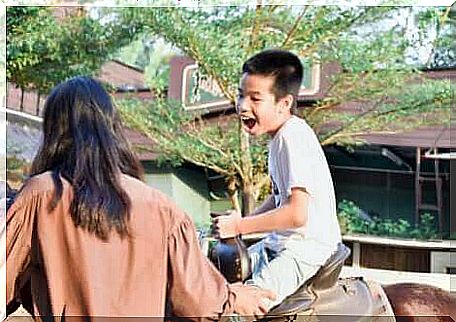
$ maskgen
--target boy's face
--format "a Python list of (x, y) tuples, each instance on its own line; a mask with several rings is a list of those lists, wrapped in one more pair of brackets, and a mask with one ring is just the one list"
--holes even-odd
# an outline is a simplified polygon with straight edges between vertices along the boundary
[(286, 120), (291, 116), (290, 109), (292, 101), (292, 96), (288, 95), (283, 98), (277, 100), (272, 90), (274, 82), (274, 77), (244, 73), (240, 81), (237, 104), (236, 108), (243, 125), (244, 130), (250, 134), (256, 136), (266, 133), (273, 136)]

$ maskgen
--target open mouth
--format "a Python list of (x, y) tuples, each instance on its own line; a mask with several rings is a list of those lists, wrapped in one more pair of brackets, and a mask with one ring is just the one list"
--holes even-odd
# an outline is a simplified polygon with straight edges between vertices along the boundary
[(242, 116), (241, 115), (241, 120), (245, 126), (249, 129), (251, 129), (255, 126), (256, 122), (256, 119), (250, 117)]

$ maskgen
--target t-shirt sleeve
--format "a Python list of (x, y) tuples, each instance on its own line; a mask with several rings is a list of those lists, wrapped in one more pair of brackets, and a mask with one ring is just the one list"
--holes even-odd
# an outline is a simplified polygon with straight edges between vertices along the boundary
[(313, 150), (300, 138), (297, 136), (293, 136), (289, 135), (284, 138), (280, 155), (280, 171), (286, 188), (287, 198), (290, 197), (292, 188), (303, 188), (311, 195), (314, 193), (313, 188), (315, 169), (314, 163), (315, 158)]
[(191, 220), (186, 215), (170, 232), (169, 243), (169, 267), (168, 298), (174, 315), (182, 317), (190, 317), (195, 320), (204, 319), (219, 319), (220, 315), (233, 312), (233, 305), (235, 298), (235, 294), (230, 290), (230, 286), (224, 278), (201, 251), (196, 236), (195, 228)]
[(20, 297), (20, 291), (29, 279), (30, 275), (29, 271), (31, 260), (32, 237), (35, 218), (36, 213), (42, 201), (40, 195), (30, 195), (24, 191), (24, 193), (20, 193), (15, 201), (7, 212), (6, 221), (6, 231), (2, 230), (2, 240), (6, 240), (6, 303), (8, 304), (16, 300)]

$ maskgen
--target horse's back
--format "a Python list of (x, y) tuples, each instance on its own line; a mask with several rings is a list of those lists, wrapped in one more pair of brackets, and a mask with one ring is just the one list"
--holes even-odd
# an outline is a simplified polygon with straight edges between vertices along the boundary
[(384, 289), (394, 311), (398, 322), (413, 322), (417, 321), (436, 322), (445, 322), (456, 321), (456, 296), (440, 288), (428, 285), (413, 283), (401, 283), (397, 284), (385, 285)]

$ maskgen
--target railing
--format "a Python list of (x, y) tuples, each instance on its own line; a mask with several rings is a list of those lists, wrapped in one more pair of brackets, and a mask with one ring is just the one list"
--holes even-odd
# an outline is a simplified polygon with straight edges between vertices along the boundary
[(6, 107), (9, 109), (18, 111), (32, 115), (41, 116), (46, 96), (42, 95), (35, 91), (30, 91), (24, 90), (18, 87), (12, 83), (7, 83), (6, 100)]

